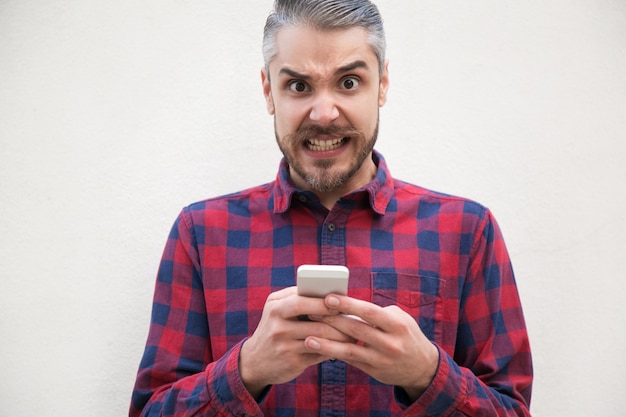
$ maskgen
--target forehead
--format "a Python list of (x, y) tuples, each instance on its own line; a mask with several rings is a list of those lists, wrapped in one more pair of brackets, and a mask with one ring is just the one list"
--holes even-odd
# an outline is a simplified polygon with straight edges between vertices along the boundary
[(309, 73), (322, 75), (328, 71), (333, 71), (355, 61), (362, 61), (367, 64), (367, 68), (371, 71), (377, 70), (377, 58), (368, 41), (368, 32), (362, 27), (353, 27), (346, 29), (320, 30), (307, 26), (286, 26), (277, 33), (276, 39), (277, 53), (275, 57), (270, 63), (270, 72), (278, 71), (285, 67)]

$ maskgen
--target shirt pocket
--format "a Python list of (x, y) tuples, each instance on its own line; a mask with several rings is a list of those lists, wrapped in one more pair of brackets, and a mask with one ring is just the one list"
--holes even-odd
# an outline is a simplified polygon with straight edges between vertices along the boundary
[(424, 334), (432, 341), (440, 342), (441, 336), (441, 323), (443, 318), (442, 305), (442, 297), (445, 281), (437, 277), (389, 272), (372, 273), (372, 297), (373, 303), (383, 307), (396, 305), (413, 317), (419, 325)]

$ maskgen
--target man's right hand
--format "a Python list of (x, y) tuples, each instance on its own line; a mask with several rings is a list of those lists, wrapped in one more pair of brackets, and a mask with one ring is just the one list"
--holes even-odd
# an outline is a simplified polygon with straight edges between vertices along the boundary
[(327, 324), (321, 322), (297, 320), (300, 315), (316, 315), (321, 316), (338, 314), (338, 312), (328, 309), (324, 303), (324, 299), (298, 296), (296, 287), (289, 287), (270, 294), (265, 303), (260, 322), (254, 333), (242, 346), (239, 359), (239, 369), (244, 386), (257, 400), (265, 388), (270, 385), (285, 383), (297, 377), (307, 368), (330, 358), (312, 352), (305, 347), (304, 340), (310, 336), (337, 341), (350, 342), (350, 338)]

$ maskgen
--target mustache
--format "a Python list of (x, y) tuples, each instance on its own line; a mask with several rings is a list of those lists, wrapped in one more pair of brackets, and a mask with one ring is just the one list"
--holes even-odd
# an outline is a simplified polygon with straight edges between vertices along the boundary
[(319, 136), (330, 136), (346, 138), (347, 137), (353, 138), (363, 135), (360, 131), (350, 126), (348, 127), (332, 126), (324, 127), (317, 125), (308, 125), (300, 128), (290, 135), (289, 134), (289, 139), (298, 143), (308, 141)]

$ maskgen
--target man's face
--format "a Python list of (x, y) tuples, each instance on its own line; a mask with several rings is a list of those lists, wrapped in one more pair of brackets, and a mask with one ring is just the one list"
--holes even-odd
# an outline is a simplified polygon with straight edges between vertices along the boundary
[(292, 178), (298, 186), (320, 192), (329, 192), (339, 190), (346, 192), (359, 188), (371, 181), (375, 169), (370, 156), (377, 136), (379, 108), (385, 103), (388, 84), (387, 65), (381, 78), (377, 58), (367, 42), (367, 32), (362, 28), (356, 27), (345, 30), (320, 31), (304, 26), (282, 28), (277, 35), (278, 54), (269, 65), (269, 75), (264, 69), (261, 76), (269, 114), (274, 115), (277, 142), (289, 164)]

